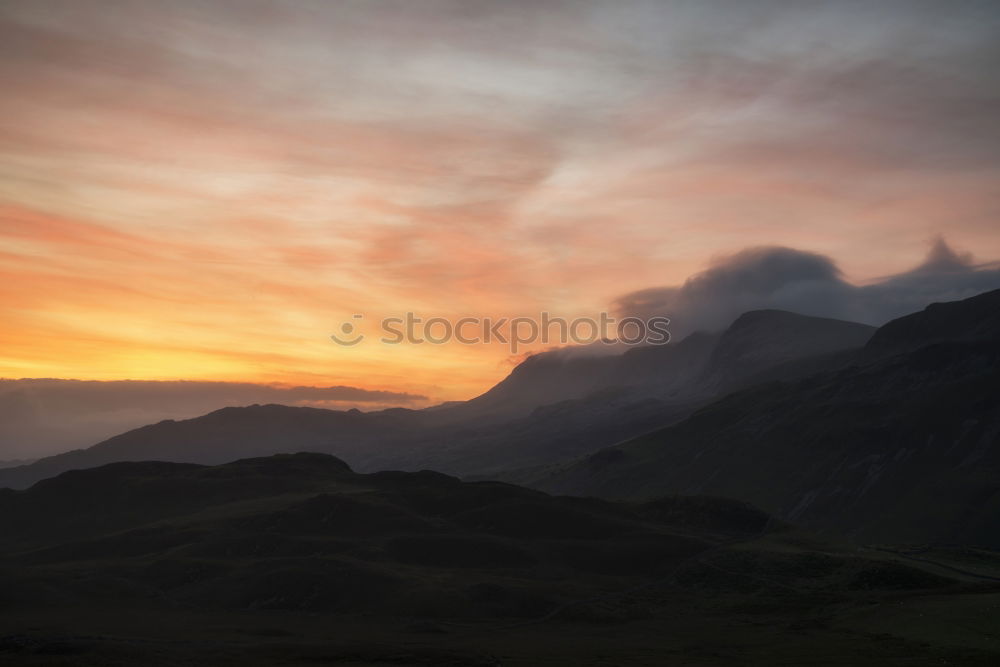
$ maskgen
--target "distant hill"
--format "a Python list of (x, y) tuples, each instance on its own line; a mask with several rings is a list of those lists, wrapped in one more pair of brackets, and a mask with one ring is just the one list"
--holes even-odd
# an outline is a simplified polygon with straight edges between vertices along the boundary
[(13, 460), (6, 460), (0, 461), (0, 468), (7, 468), (11, 467), (24, 466), (32, 463), (37, 459), (15, 459)]
[(867, 542), (955, 542), (1000, 547), (1000, 329), (1000, 290), (962, 301), (929, 306), (925, 311), (885, 324), (848, 366), (795, 381), (775, 382), (740, 391), (706, 406), (678, 424), (601, 451), (574, 464), (534, 473), (534, 486), (554, 492), (621, 498), (653, 497), (669, 493), (708, 493), (743, 499), (803, 525)]
[(198, 463), (219, 463), (241, 457), (297, 451), (303, 448), (318, 450), (339, 450), (345, 455), (361, 456), (367, 445), (409, 431), (419, 418), (419, 413), (405, 410), (368, 413), (275, 405), (254, 405), (243, 408), (226, 408), (189, 420), (167, 420), (118, 435), (91, 447), (41, 459), (30, 465), (0, 470), (0, 486), (22, 487), (68, 470), (91, 467), (119, 461), (159, 460)]

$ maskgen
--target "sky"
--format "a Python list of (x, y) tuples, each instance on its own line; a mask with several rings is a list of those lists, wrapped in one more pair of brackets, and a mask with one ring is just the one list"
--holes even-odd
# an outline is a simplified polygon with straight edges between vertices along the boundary
[(191, 1), (4, 0), (0, 13), (0, 377), (216, 381), (354, 388), (414, 395), (427, 402), (473, 397), (510, 372), (511, 351), (500, 345), (335, 345), (328, 336), (359, 313), (365, 325), (408, 312), (445, 318), (534, 316), (543, 311), (569, 318), (635, 305), (638, 293), (671, 310), (686, 282), (776, 245), (825, 259), (823, 278), (852, 293), (912, 271), (943, 236), (968, 270), (1000, 258), (1000, 7), (994, 2), (765, 2), (752, 0), (679, 2)]

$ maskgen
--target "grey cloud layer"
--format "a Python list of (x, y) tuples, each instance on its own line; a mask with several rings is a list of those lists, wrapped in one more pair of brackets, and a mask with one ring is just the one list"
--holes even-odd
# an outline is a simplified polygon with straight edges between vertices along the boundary
[[(37, 92), (36, 86), (56, 83), (88, 108), (98, 108), (131, 91), (132, 103), (174, 106), (196, 96), (199, 105), (186, 113), (240, 122), (274, 123), (289, 115), (299, 121), (322, 113), (348, 122), (401, 124), (424, 130), (447, 128), (457, 121), (473, 130), (521, 128), (553, 141), (602, 143), (619, 113), (646, 96), (666, 96), (660, 110), (667, 118), (680, 105), (688, 121), (708, 121), (728, 138), (727, 127), (773, 124), (795, 132), (807, 107), (813, 123), (854, 120), (900, 131), (914, 149), (925, 144), (982, 156), (987, 151), (966, 139), (973, 132), (992, 142), (997, 136), (985, 122), (996, 113), (999, 86), (993, 73), (1000, 64), (1000, 9), (992, 2), (669, 2), (581, 3), (432, 2), (327, 3), (203, 2), (24, 2), (8, 2), (0, 12), (0, 52), (4, 57), (3, 79), (8, 86)], [(913, 127), (935, 133), (916, 137)]]
[(652, 288), (623, 295), (613, 305), (619, 314), (642, 317), (665, 316), (672, 318), (671, 329), (675, 339), (699, 330), (716, 331), (723, 329), (743, 312), (759, 309), (782, 309), (814, 316), (829, 317), (879, 325), (889, 320), (921, 309), (931, 302), (961, 299), (992, 289), (1000, 288), (1000, 267), (996, 263), (974, 266), (969, 257), (955, 252), (940, 238), (933, 247), (924, 263), (910, 271), (868, 285), (856, 286), (843, 279), (834, 261), (822, 255), (776, 246), (750, 248), (717, 261), (708, 269), (691, 277), (681, 286)]

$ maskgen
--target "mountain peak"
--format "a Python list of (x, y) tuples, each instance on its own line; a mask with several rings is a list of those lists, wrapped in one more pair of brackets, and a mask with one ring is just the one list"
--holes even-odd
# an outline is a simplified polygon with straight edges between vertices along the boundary
[(717, 386), (739, 384), (772, 367), (794, 361), (861, 347), (868, 341), (875, 329), (868, 325), (836, 319), (809, 316), (784, 310), (766, 309), (746, 312), (735, 320), (723, 333), (712, 355), (706, 377), (710, 385)]
[(880, 328), (866, 345), (866, 353), (881, 355), (908, 351), (943, 341), (1000, 340), (1000, 288), (959, 301), (931, 304), (923, 310), (891, 321)]
[(814, 321), (840, 321), (827, 318), (821, 318), (804, 315), (790, 311), (778, 309), (759, 309), (745, 312), (735, 319), (728, 329), (730, 331), (761, 324), (777, 324)]

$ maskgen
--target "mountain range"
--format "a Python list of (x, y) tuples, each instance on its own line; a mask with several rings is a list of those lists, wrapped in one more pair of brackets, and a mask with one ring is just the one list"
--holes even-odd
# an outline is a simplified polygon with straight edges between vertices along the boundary
[(1000, 548), (1000, 290), (957, 302), (935, 305), (882, 326), (848, 364), (793, 381), (775, 381), (739, 391), (705, 406), (679, 423), (605, 449), (576, 462), (530, 473), (522, 481), (553, 492), (621, 498), (653, 497), (673, 493), (708, 493), (747, 500), (797, 524), (854, 538), (861, 542), (951, 542)]
[(0, 471), (0, 485), (19, 489), (67, 470), (114, 462), (150, 460), (218, 464), (243, 457), (309, 450), (337, 455), (360, 471), (432, 469), (473, 479), (499, 478), (558, 493), (638, 500), (676, 493), (703, 493), (751, 502), (780, 517), (822, 532), (869, 542), (955, 541), (985, 545), (996, 545), (998, 432), (997, 371), (1000, 330), (1000, 290), (957, 302), (936, 305), (878, 327), (775, 310), (745, 312), (721, 333), (695, 333), (676, 343), (630, 349), (625, 354), (594, 356), (561, 349), (531, 356), (494, 388), (474, 400), (427, 410), (393, 409), (369, 413), (267, 405), (223, 409), (191, 420), (161, 422), (128, 432), (87, 448)]
[(0, 661), (29, 665), (552, 665), (888, 665), (995, 665), (1000, 569), (1000, 290), (961, 301), (937, 304), (878, 328), (775, 310), (745, 312), (720, 333), (695, 333), (676, 343), (599, 357), (561, 349), (530, 357), (492, 390), (472, 401), (423, 410), (343, 411), (264, 405), (219, 410), (194, 419), (153, 423), (84, 449), (1, 471), (0, 499)]
[(66, 470), (125, 460), (159, 460), (215, 464), (243, 457), (307, 450), (330, 453), (348, 460), (360, 470), (431, 468), (462, 475), (486, 475), (513, 468), (547, 464), (571, 458), (683, 418), (696, 407), (727, 390), (748, 382), (768, 368), (783, 376), (795, 376), (831, 361), (828, 355), (859, 347), (872, 335), (874, 327), (777, 311), (758, 311), (739, 318), (722, 334), (695, 333), (675, 344), (632, 348), (623, 354), (594, 357), (556, 350), (531, 356), (500, 383), (477, 399), (427, 410), (392, 409), (368, 413), (273, 405), (226, 408), (190, 420), (168, 420), (129, 431), (88, 448), (44, 458), (31, 464), (0, 470), (0, 486), (21, 488)]

